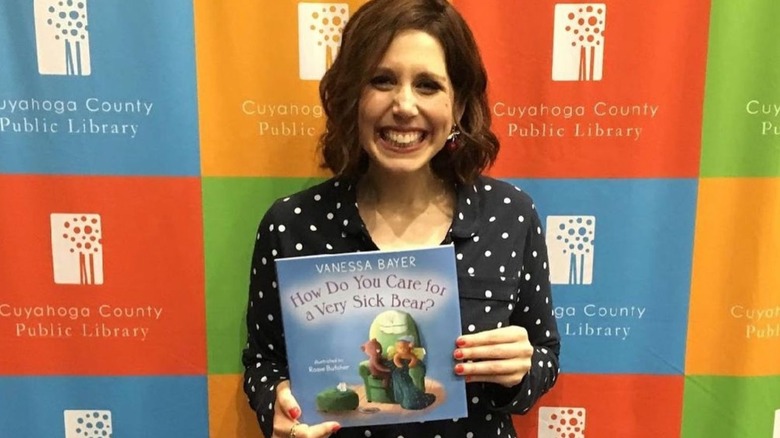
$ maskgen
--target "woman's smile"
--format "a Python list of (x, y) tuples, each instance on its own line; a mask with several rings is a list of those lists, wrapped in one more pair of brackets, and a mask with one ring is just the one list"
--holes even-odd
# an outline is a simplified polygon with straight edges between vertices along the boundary
[(421, 147), (423, 143), (428, 136), (426, 131), (420, 130), (405, 130), (390, 128), (381, 128), (379, 131), (379, 142), (382, 147), (392, 152), (403, 154), (414, 152)]

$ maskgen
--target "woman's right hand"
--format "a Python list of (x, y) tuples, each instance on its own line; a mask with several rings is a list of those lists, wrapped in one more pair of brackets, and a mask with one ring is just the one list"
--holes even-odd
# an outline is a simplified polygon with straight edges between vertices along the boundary
[(314, 425), (309, 425), (297, 422), (301, 415), (301, 409), (292, 394), (289, 385), (289, 381), (286, 380), (281, 382), (277, 386), (275, 407), (273, 423), (274, 428), (272, 438), (290, 438), (294, 425), (294, 438), (325, 438), (336, 432), (340, 429), (339, 423), (331, 421), (321, 423)]

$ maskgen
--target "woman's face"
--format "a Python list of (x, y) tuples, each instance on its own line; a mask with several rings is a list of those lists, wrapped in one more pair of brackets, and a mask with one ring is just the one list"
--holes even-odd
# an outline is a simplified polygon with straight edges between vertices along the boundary
[(454, 91), (448, 75), (442, 46), (434, 37), (422, 31), (408, 30), (398, 34), (390, 45), (360, 96), (358, 122), (360, 144), (370, 157), (371, 166), (393, 173), (411, 173), (427, 168), (429, 162), (442, 148), (453, 126)]

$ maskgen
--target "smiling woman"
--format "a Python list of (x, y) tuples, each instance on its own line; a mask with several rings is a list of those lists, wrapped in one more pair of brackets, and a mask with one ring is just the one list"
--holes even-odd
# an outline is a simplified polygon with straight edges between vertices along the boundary
[[(427, 108), (433, 107), (440, 111), (448, 110), (450, 121), (446, 137), (454, 124), (457, 128), (457, 147), (446, 148), (431, 159), (431, 168), (439, 177), (452, 182), (470, 182), (494, 162), (499, 148), (498, 140), (490, 129), (491, 116), (486, 96), (487, 75), (472, 33), (459, 13), (445, 1), (420, 1), (401, 0), (393, 2), (368, 2), (348, 21), (339, 55), (320, 83), (320, 95), (327, 118), (325, 131), (319, 140), (325, 166), (336, 174), (354, 178), (362, 174), (369, 163), (362, 137), (356, 135), (369, 98), (381, 91), (402, 100), (396, 103), (407, 105), (407, 110), (415, 111), (416, 98), (424, 98)], [(401, 88), (398, 68), (408, 62), (407, 95), (398, 95)], [(403, 52), (408, 49), (415, 50), (416, 57)], [(398, 105), (395, 109), (403, 116), (404, 107)], [(395, 120), (383, 120), (391, 126)], [(440, 106), (449, 104), (449, 109)]]
[(364, 90), (360, 98), (358, 120), (360, 144), (368, 155), (372, 172), (416, 172), (422, 169), (428, 170), (428, 164), (443, 148), (447, 137), (455, 127), (453, 111), (454, 95), (447, 73), (443, 50), (440, 43), (427, 33), (415, 30), (407, 30), (398, 34), (388, 48), (369, 84)]
[[(252, 264), (247, 319), (248, 342), (242, 359), (246, 368), (244, 388), (264, 434), (270, 438), (314, 438), (331, 436), (357, 438), (516, 436), (510, 415), (526, 413), (557, 381), (559, 338), (550, 291), (547, 253), (541, 224), (530, 196), (511, 185), (482, 175), (495, 160), (500, 145), (490, 126), (486, 71), (471, 32), (460, 14), (445, 0), (370, 0), (347, 21), (338, 55), (320, 83), (320, 94), (327, 127), (318, 141), (324, 167), (334, 173), (334, 178), (304, 191), (276, 201), (260, 221)], [(413, 249), (452, 243), (456, 251), (462, 333), (450, 346), (438, 346), (431, 354), (451, 354), (452, 372), (463, 377), (468, 392), (469, 416), (463, 419), (340, 429), (339, 423), (302, 424), (305, 418), (287, 379), (287, 360), (274, 261), (278, 258), (365, 251)], [(359, 307), (430, 307), (431, 296), (445, 293), (439, 285), (390, 276), (382, 284), (389, 294), (350, 304)], [(389, 384), (405, 388), (403, 402), (420, 409), (427, 407), (427, 392), (402, 384), (407, 375), (394, 373)], [(340, 292), (349, 287), (335, 284), (333, 290), (311, 290), (295, 298), (303, 302), (310, 296)], [(418, 290), (420, 299), (402, 303), (392, 289)], [(342, 313), (350, 298), (344, 300), (318, 311)], [(359, 273), (354, 278), (358, 289), (373, 280)], [(322, 266), (322, 270), (360, 270), (357, 266)], [(382, 264), (362, 267), (365, 271), (384, 269)], [(402, 262), (389, 258), (379, 259), (388, 265)]]

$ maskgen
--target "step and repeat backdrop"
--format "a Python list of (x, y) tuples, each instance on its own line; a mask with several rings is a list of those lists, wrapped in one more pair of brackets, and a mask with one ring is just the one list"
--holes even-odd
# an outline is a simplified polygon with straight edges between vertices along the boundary
[[(323, 180), (313, 149), (324, 123), (317, 82), (337, 54), (343, 25), (363, 1), (338, 2), (167, 0), (13, 0), (0, 2), (0, 436), (37, 438), (126, 437), (261, 437), (241, 389), (249, 263), (258, 221), (273, 200)], [(556, 387), (527, 415), (514, 418), (520, 436), (540, 438), (631, 437), (780, 438), (780, 50), (780, 3), (774, 0), (604, 1), (598, 3), (527, 0), (454, 0), (478, 39), (490, 76), (491, 110), (503, 150), (491, 173), (530, 192), (545, 223), (556, 312), (562, 335), (562, 375)]]

